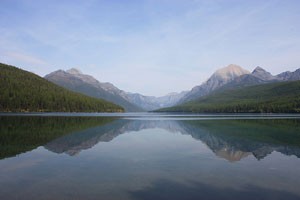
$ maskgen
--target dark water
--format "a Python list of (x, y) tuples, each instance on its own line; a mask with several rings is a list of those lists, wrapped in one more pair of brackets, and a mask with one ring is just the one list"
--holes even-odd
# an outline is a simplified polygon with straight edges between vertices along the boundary
[(150, 199), (284, 199), (300, 199), (300, 117), (295, 115), (258, 116), (248, 115), (239, 116), (175, 115), (135, 114), (96, 116), (80, 115), (56, 116), (57, 114), (19, 116), (0, 116), (0, 199)]

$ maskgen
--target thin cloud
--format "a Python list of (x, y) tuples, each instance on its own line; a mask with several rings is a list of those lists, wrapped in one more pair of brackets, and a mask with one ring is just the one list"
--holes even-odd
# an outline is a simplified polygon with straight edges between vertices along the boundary
[(267, 1), (201, 0), (151, 1), (147, 0), (135, 1), (95, 1), (91, 0), (75, 4), (67, 1), (63, 2), (53, 1), (46, 2), (24, 1), (17, 6), (9, 0), (0, 7), (0, 13), (5, 13), (7, 20), (0, 18), (0, 60), (11, 63), (41, 74), (49, 73), (60, 68), (65, 69), (76, 66), (83, 71), (96, 77), (101, 81), (108, 81), (130, 92), (138, 92), (153, 95), (163, 94), (171, 92), (190, 89), (206, 80), (215, 70), (228, 64), (235, 63), (251, 71), (258, 64), (274, 74), (279, 71), (293, 70), (299, 66), (299, 42), (300, 28), (298, 24), (300, 19), (299, 12), (300, 3), (296, 1), (285, 1), (273, 0)]
[(7, 58), (13, 62), (24, 62), (28, 64), (37, 65), (48, 65), (47, 62), (41, 59), (31, 55), (27, 55), (19, 52), (6, 52), (8, 53), (4, 53), (4, 54)]

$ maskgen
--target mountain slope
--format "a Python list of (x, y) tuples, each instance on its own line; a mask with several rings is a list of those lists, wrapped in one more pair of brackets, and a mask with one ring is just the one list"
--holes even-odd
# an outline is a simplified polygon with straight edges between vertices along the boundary
[(246, 87), (238, 89), (219, 90), (210, 95), (199, 98), (197, 100), (173, 107), (162, 109), (158, 111), (177, 112), (193, 112), (216, 113), (259, 113), (263, 112), (284, 113), (300, 113), (300, 81), (292, 81), (290, 82), (286, 82), (272, 83), (260, 85)]
[(121, 107), (106, 101), (89, 97), (64, 89), (32, 73), (19, 69), (15, 67), (3, 64), (0, 64), (0, 89), (1, 93), (0, 100), (0, 112), (18, 112), (23, 111), (38, 112), (42, 111), (57, 112), (119, 112), (124, 110)]
[[(284, 72), (276, 76), (274, 76), (269, 72), (258, 66), (250, 73), (249, 73), (238, 66), (234, 65), (230, 65), (222, 69), (218, 70), (212, 75), (208, 81), (203, 84), (199, 86), (194, 87), (188, 94), (179, 101), (180, 104), (192, 101), (202, 96), (206, 96), (213, 92), (218, 90), (235, 89), (242, 88), (247, 86), (251, 86), (276, 82), (291, 81), (300, 80), (300, 68), (294, 72)], [(230, 74), (226, 76), (226, 72)]]
[(135, 105), (130, 102), (125, 98), (124, 99), (125, 92), (119, 89), (110, 83), (104, 83), (100, 82), (93, 77), (89, 75), (83, 74), (78, 70), (74, 68), (66, 71), (60, 70), (51, 73), (45, 76), (45, 80), (46, 79), (58, 85), (73, 91), (81, 93), (92, 97), (99, 98), (107, 100), (124, 107), (126, 111), (130, 112), (137, 111), (142, 111), (142, 109), (136, 105)]
[(131, 112), (146, 111), (158, 109), (163, 107), (167, 107), (175, 105), (187, 92), (175, 93), (171, 93), (161, 97), (147, 96), (137, 93), (130, 93), (119, 89), (110, 83), (106, 83), (100, 82), (90, 75), (82, 74), (79, 70), (75, 69), (71, 69), (66, 71), (60, 70), (51, 73), (45, 76), (45, 80), (46, 79), (58, 85), (76, 92), (82, 93), (89, 96), (97, 98), (102, 98), (124, 107), (126, 111)]
[(291, 72), (290, 71), (284, 72), (282, 73), (277, 75), (276, 77), (282, 80), (283, 81), (287, 81), (300, 80), (300, 69), (295, 70), (297, 71)]
[(171, 93), (164, 96), (159, 97), (149, 96), (142, 95), (138, 93), (127, 93), (127, 99), (131, 102), (137, 105), (138, 105), (145, 110), (149, 111), (154, 110), (165, 107), (168, 107), (176, 105), (179, 101), (187, 92), (185, 91), (178, 93)]
[(236, 78), (241, 76), (242, 75), (249, 74), (250, 72), (244, 69), (237, 65), (232, 64), (228, 66), (218, 70), (205, 82), (202, 84), (198, 86), (196, 86), (182, 98), (178, 103), (182, 103), (187, 102), (208, 94), (217, 89), (230, 82)]
[(251, 74), (253, 76), (265, 81), (270, 81), (278, 79), (275, 76), (271, 75), (272, 74), (268, 72), (262, 68), (258, 66), (258, 68), (257, 66)]

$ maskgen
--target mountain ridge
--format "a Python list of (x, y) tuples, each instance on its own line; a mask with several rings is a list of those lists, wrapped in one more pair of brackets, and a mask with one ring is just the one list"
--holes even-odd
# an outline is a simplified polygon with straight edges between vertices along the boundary
[[(241, 88), (249, 86), (264, 84), (275, 82), (280, 82), (300, 80), (300, 69), (298, 69), (293, 72), (283, 72), (275, 76), (261, 67), (257, 66), (251, 73), (245, 69), (243, 74), (239, 75), (233, 76), (229, 80), (223, 77), (222, 76), (221, 80), (216, 80), (215, 76), (218, 75), (220, 70), (232, 69), (233, 67), (241, 68), (240, 66), (232, 64), (224, 68), (217, 70), (207, 81), (200, 85), (196, 86), (189, 91), (186, 96), (181, 99), (177, 105), (183, 104), (196, 99), (210, 94), (215, 91), (220, 90), (232, 89), (236, 88)], [(217, 87), (211, 87), (211, 85), (217, 85)]]
[(66, 88), (73, 91), (85, 94), (86, 95), (97, 98), (102, 98), (124, 107), (127, 112), (131, 112), (148, 111), (175, 105), (186, 93), (185, 91), (179, 93), (173, 92), (161, 97), (149, 96), (143, 95), (138, 93), (134, 93), (126, 92), (118, 88), (109, 82), (101, 82), (96, 79), (91, 75), (83, 74), (80, 70), (73, 68), (65, 71), (63, 70), (57, 70), (46, 75), (44, 78), (58, 85)]
[(250, 86), (239, 88), (220, 90), (214, 92), (209, 95), (203, 96), (195, 100), (182, 104), (171, 107), (158, 110), (160, 112), (185, 112), (208, 113), (300, 113), (300, 81), (288, 81), (286, 82), (275, 82), (264, 84)]
[(183, 103), (202, 96), (206, 95), (222, 86), (231, 81), (235, 78), (245, 74), (249, 74), (250, 72), (237, 65), (233, 64), (231, 64), (226, 67), (219, 69), (212, 74), (209, 79), (200, 85), (193, 87), (179, 102), (179, 103)]
[[(77, 71), (71, 69), (66, 71), (62, 70), (58, 70), (51, 73), (45, 76), (44, 78), (58, 85), (73, 91), (77, 92), (96, 98), (101, 98), (112, 102), (125, 108), (127, 112), (139, 111), (143, 111), (142, 109), (132, 104), (122, 97), (115, 93), (122, 93), (122, 91), (117, 89), (113, 84), (109, 85), (109, 88), (107, 83), (102, 83), (97, 80), (92, 76), (80, 73), (76, 73)], [(71, 70), (71, 74), (67, 72)]]
[[(126, 111), (136, 112), (141, 111), (150, 111), (182, 104), (210, 94), (219, 90), (236, 89), (256, 85), (294, 80), (300, 80), (300, 69), (293, 72), (284, 72), (275, 76), (258, 65), (252, 72), (251, 72), (234, 63), (217, 70), (203, 83), (194, 87), (190, 91), (174, 92), (170, 93), (164, 96), (157, 97), (153, 96), (147, 96), (142, 94), (129, 92), (124, 91), (118, 88), (110, 82), (101, 82), (90, 75), (84, 74), (79, 70), (74, 68), (64, 71), (60, 69), (45, 76), (45, 78), (61, 86), (65, 87), (74, 91), (98, 98), (103, 98), (125, 107)], [(53, 74), (68, 74), (66, 75), (59, 75), (57, 81)]]

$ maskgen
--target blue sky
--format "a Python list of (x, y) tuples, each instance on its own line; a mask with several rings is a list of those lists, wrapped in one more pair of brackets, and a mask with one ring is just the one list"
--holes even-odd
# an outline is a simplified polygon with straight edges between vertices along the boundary
[(275, 74), (288, 70), (293, 71), (300, 67), (300, 0), (294, 0), (157, 0), (57, 0), (0, 0), (0, 62), (17, 66), (43, 76), (58, 69), (67, 69), (75, 67), (88, 74), (92, 75), (102, 82), (111, 82), (121, 89), (132, 92), (137, 92), (147, 95), (162, 95), (175, 91), (188, 90), (204, 81), (217, 69), (232, 64), (237, 64), (251, 71), (258, 65)]

